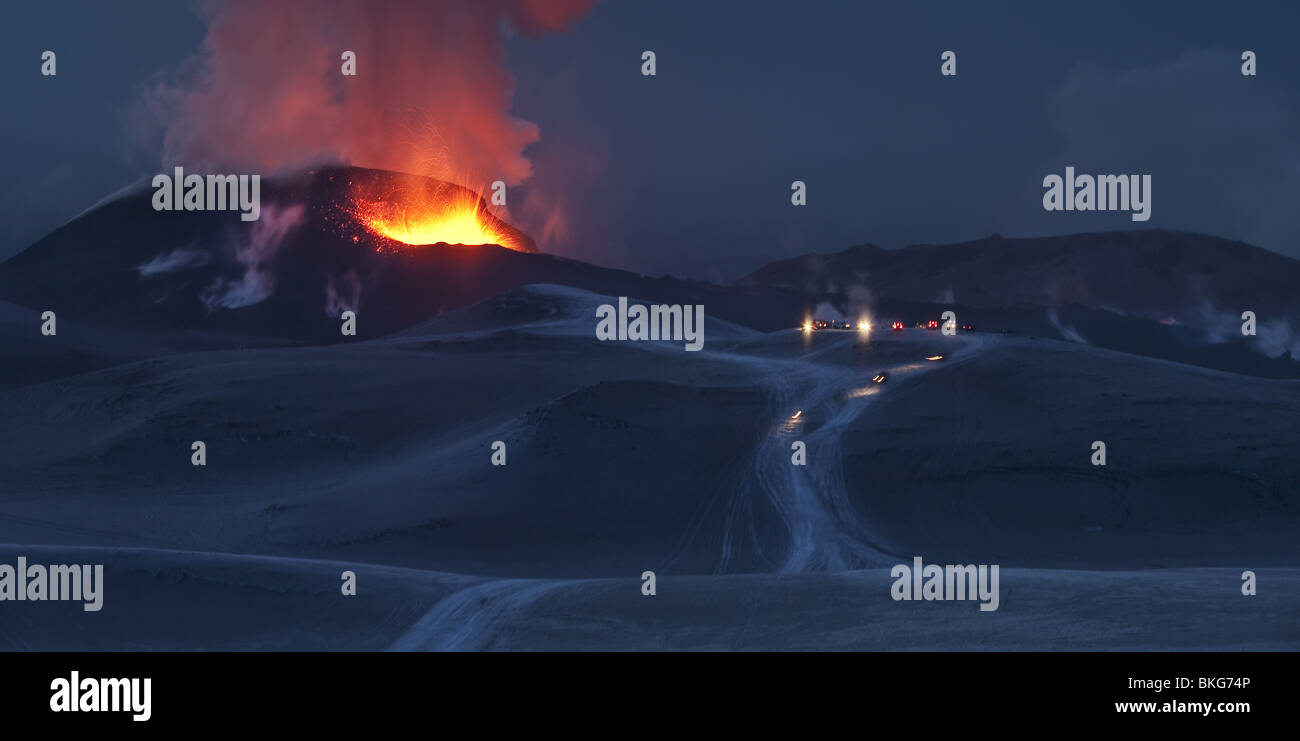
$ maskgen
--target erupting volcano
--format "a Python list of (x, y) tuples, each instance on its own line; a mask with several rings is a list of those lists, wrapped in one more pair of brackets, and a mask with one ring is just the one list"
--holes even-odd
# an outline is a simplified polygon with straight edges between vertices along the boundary
[(430, 178), (403, 175), (396, 183), (381, 178), (370, 182), (353, 179), (346, 210), (372, 234), (406, 245), (428, 245), (442, 243), (453, 245), (475, 245), (494, 244), (520, 252), (537, 252), (536, 247), (530, 239), (492, 213), (481, 196), (468, 188)]

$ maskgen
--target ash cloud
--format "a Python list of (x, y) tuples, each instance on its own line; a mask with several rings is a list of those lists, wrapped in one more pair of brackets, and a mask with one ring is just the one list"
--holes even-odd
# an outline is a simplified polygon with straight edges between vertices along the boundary
[(1060, 334), (1062, 338), (1078, 344), (1089, 345), (1088, 341), (1072, 325), (1059, 319), (1057, 307), (1049, 307), (1047, 316), (1049, 321), (1052, 325)]
[(857, 283), (848, 287), (845, 293), (846, 309), (848, 314), (854, 321), (863, 316), (874, 316), (874, 306), (875, 302), (873, 293), (865, 283)]
[(141, 277), (146, 278), (157, 275), (181, 271), (204, 266), (211, 262), (211, 254), (192, 245), (188, 245), (165, 253), (160, 253), (149, 261), (135, 267)]
[(362, 287), (360, 278), (355, 271), (349, 270), (340, 275), (332, 277), (326, 282), (326, 298), (325, 313), (332, 317), (339, 317), (344, 310), (359, 311)]
[(834, 306), (830, 302), (822, 301), (816, 305), (813, 311), (813, 317), (817, 319), (821, 319), (843, 321), (846, 317)]
[(302, 204), (285, 207), (268, 205), (263, 207), (261, 217), (252, 227), (248, 242), (236, 247), (235, 257), (244, 270), (240, 278), (234, 281), (218, 277), (199, 297), (210, 312), (220, 309), (235, 309), (260, 303), (273, 293), (277, 277), (272, 266), (272, 261), (287, 235), (303, 221), (305, 208)]
[[(522, 151), (541, 136), (537, 125), (510, 115), (515, 80), (505, 65), (503, 33), (539, 34), (565, 32), (594, 5), (595, 0), (442, 0), (434, 3), (403, 0), (233, 0), (200, 6), (209, 26), (201, 53), (146, 94), (145, 108), (162, 121), (163, 164), (185, 162), (187, 167), (272, 173), (326, 161), (415, 173), (480, 188), (497, 178), (515, 185), (532, 175), (531, 164)], [(357, 75), (343, 77), (341, 53), (356, 52)]]

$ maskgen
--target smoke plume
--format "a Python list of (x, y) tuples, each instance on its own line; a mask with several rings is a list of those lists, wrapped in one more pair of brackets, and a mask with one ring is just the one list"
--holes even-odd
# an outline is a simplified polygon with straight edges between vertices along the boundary
[(246, 242), (235, 246), (235, 256), (243, 270), (239, 280), (228, 280), (220, 276), (199, 295), (209, 312), (219, 309), (235, 309), (260, 303), (274, 292), (277, 278), (272, 263), (286, 236), (303, 222), (305, 207), (299, 204), (283, 208), (276, 205), (263, 207), (260, 220), (254, 222)]
[[(212, 171), (249, 171), (267, 174), (327, 161), (428, 175), (480, 189), (495, 179), (516, 185), (532, 173), (523, 149), (540, 138), (537, 125), (510, 115), (514, 78), (505, 66), (503, 33), (538, 34), (564, 32), (590, 9), (596, 0), (276, 0), (228, 0), (200, 5), (209, 26), (201, 54), (149, 95), (149, 108), (166, 121), (162, 145), (165, 166), (176, 163)], [(343, 52), (355, 52), (356, 76), (343, 76)]]

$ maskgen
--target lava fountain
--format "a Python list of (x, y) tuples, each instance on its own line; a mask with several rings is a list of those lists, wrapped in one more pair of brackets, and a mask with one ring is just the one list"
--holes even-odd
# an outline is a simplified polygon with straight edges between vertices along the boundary
[(482, 197), (468, 188), (435, 179), (411, 176), (392, 182), (367, 183), (353, 180), (347, 211), (372, 234), (406, 245), (429, 245), (443, 243), (450, 245), (478, 245), (495, 244), (515, 251), (534, 252), (536, 248), (527, 237), (493, 214)]

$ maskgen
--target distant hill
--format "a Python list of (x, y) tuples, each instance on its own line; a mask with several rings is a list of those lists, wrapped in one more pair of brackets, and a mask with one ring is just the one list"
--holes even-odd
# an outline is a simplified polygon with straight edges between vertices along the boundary
[(1300, 328), (1300, 261), (1237, 241), (1190, 233), (1150, 230), (1097, 233), (1026, 239), (991, 237), (961, 243), (888, 250), (866, 244), (831, 254), (816, 254), (770, 263), (738, 281), (739, 286), (774, 287), (851, 302), (855, 290), (875, 301), (927, 302), (985, 308), (1082, 306), (1225, 333), (1240, 326), (1240, 313), (1254, 310), (1261, 324), (1281, 318)]
[[(705, 305), (706, 316), (764, 332), (794, 327), (810, 316), (836, 312), (855, 321), (865, 314), (878, 324), (936, 319), (949, 307), (978, 328), (1069, 339), (1121, 351), (1258, 376), (1300, 377), (1298, 353), (1300, 262), (1249, 245), (1203, 235), (1156, 231), (1117, 232), (1034, 239), (989, 238), (956, 244), (887, 250), (869, 245), (771, 263), (730, 286), (668, 277), (655, 278), (535, 252), (531, 238), (493, 216), (493, 227), (519, 250), (493, 245), (403, 245), (375, 235), (358, 219), (353, 198), (359, 182), (370, 195), (415, 189), (479, 197), (451, 183), (385, 171), (340, 166), (264, 180), (260, 221), (243, 223), (235, 212), (157, 212), (151, 207), (152, 189), (141, 186), (115, 194), (0, 265), (0, 296), (15, 318), (51, 309), (59, 315), (61, 335), (90, 326), (127, 329), (137, 345), (224, 347), (293, 342), (338, 342), (341, 310), (355, 309), (362, 338), (384, 336), (528, 285), (550, 284), (656, 303)], [(93, 367), (120, 352), (108, 340), (83, 341), (69, 334), (63, 365)], [(1256, 312), (1260, 336), (1245, 339), (1240, 332), (1242, 311)], [(23, 338), (30, 318), (12, 327)]]

